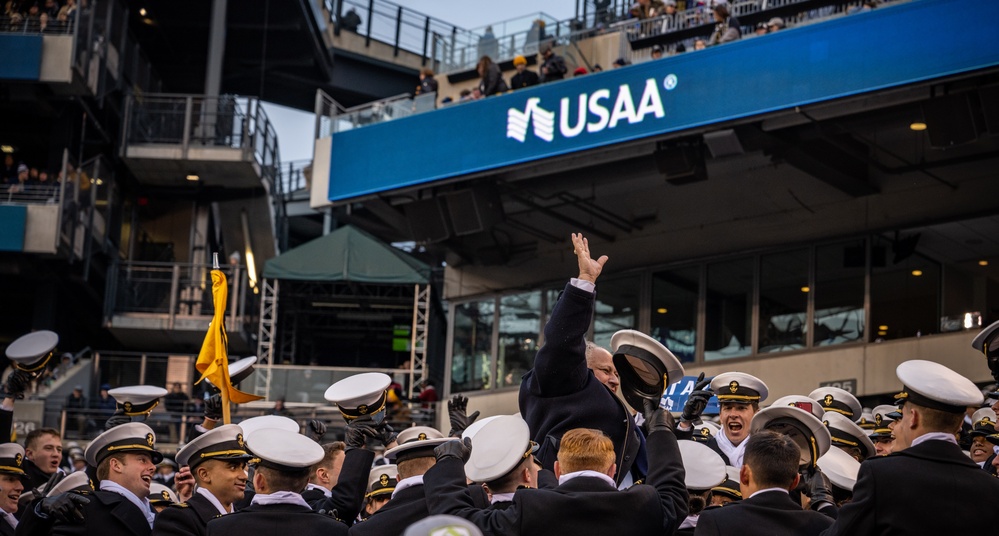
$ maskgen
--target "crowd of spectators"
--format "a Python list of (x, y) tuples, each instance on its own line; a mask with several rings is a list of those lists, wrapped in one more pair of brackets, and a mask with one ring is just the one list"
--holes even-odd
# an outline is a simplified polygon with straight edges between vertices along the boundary
[[(73, 25), (78, 9), (77, 0), (7, 0), (4, 5), (2, 30), (13, 32), (42, 33), (66, 33)], [(80, 0), (85, 4), (87, 0)]]
[[(713, 21), (714, 29), (709, 38), (698, 38), (678, 43), (669, 51), (661, 44), (653, 45), (650, 50), (650, 60), (657, 60), (671, 54), (685, 53), (690, 45), (694, 51), (742, 39), (744, 29), (738, 18), (733, 15), (729, 2), (722, 0), (637, 0), (624, 15), (624, 21), (634, 21), (641, 37), (670, 32), (681, 27), (697, 26)], [(564, 79), (570, 72), (563, 57), (557, 54), (551, 39), (544, 38), (544, 21), (535, 21), (525, 45), (525, 55), (517, 55), (513, 60), (514, 72), (508, 83), (504, 80), (492, 55), (482, 55), (477, 66), (480, 81), (476, 88), (461, 90), (458, 102), (475, 100), (548, 82)], [(779, 31), (787, 27), (782, 17), (773, 17), (769, 21), (756, 24), (753, 35), (762, 35)], [(611, 13), (600, 11), (601, 5), (608, 2), (597, 2), (596, 24), (599, 29), (615, 21)], [(604, 70), (597, 64), (590, 67), (579, 66), (571, 72), (573, 77)], [(496, 39), (489, 28), (480, 41), (479, 51), (484, 52)], [(866, 0), (859, 6), (848, 12), (868, 11), (878, 6), (879, 0)], [(530, 69), (527, 57), (533, 56), (536, 46), (541, 55), (537, 72)], [(612, 62), (615, 69), (633, 64), (628, 58), (622, 57)], [(452, 97), (445, 97), (441, 104), (453, 103)], [(426, 94), (426, 87), (421, 74), (421, 88)], [(681, 16), (685, 22), (680, 26)], [(438, 86), (434, 80), (434, 90)]]
[[(15, 158), (14, 154), (6, 153), (0, 166), (0, 191), (6, 200), (56, 201), (62, 179), (62, 171), (52, 172), (45, 167), (30, 165)], [(81, 175), (73, 167), (69, 166), (70, 181), (74, 182), (80, 179)], [(81, 190), (89, 189), (90, 185), (89, 179), (79, 181)]]

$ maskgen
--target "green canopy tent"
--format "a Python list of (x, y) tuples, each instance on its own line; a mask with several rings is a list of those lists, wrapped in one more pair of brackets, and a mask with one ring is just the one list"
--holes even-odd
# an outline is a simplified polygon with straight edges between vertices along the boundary
[(266, 262), (263, 277), (280, 280), (317, 281), (345, 281), (375, 284), (427, 284), (431, 268), (424, 263), (397, 249), (383, 243), (364, 231), (351, 226), (345, 226), (329, 234), (306, 243)]
[[(384, 243), (362, 230), (351, 226), (344, 226), (329, 234), (306, 243), (266, 262), (263, 273), (258, 350), (258, 358), (262, 364), (275, 365), (289, 359), (299, 365), (314, 364), (334, 366), (396, 368), (404, 358), (409, 357), (410, 388), (427, 377), (425, 348), (430, 306), (430, 267), (405, 252)], [(257, 375), (257, 394), (270, 395), (269, 365)]]

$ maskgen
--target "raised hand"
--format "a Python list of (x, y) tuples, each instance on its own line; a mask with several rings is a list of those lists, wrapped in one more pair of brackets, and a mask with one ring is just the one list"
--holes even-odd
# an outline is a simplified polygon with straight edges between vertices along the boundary
[(193, 496), (195, 485), (195, 480), (189, 466), (184, 466), (176, 473), (174, 481), (174, 486), (180, 502), (185, 502)]
[(680, 417), (681, 421), (689, 422), (693, 422), (699, 419), (713, 393), (710, 388), (704, 389), (710, 385), (710, 380), (704, 379), (704, 372), (699, 374), (693, 390), (690, 394), (684, 406)]
[(579, 267), (579, 274), (578, 279), (584, 280), (595, 283), (608, 259), (607, 255), (604, 255), (595, 260), (591, 258), (588, 241), (581, 233), (572, 233), (572, 239), (574, 250), (574, 254), (576, 254)]
[(471, 415), (467, 415), (467, 408), (468, 398), (459, 394), (454, 396), (448, 402), (448, 412), (451, 428), (449, 435), (451, 437), (460, 437), (463, 431), (479, 417), (480, 413), (478, 410)]
[(464, 440), (456, 439), (443, 443), (435, 448), (435, 454), (438, 461), (448, 457), (454, 457), (460, 459), (463, 463), (467, 462), (470, 456), (472, 447), (471, 438), (464, 438)]
[(327, 425), (322, 420), (316, 419), (311, 419), (306, 426), (306, 436), (317, 442), (327, 433)]

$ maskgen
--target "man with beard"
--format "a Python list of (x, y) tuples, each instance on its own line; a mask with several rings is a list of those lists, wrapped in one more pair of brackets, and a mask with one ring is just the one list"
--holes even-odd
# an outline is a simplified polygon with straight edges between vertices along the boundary
[(710, 383), (710, 390), (704, 390), (703, 373), (685, 405), (677, 429), (678, 439), (690, 439), (693, 429), (693, 424), (700, 416), (712, 394), (716, 395), (720, 405), (720, 416), (719, 423), (723, 432), (708, 440), (706, 444), (721, 455), (728, 465), (738, 468), (742, 468), (745, 443), (750, 434), (750, 424), (754, 416), (760, 409), (759, 404), (768, 397), (768, 388), (762, 380), (751, 375), (739, 372), (729, 372), (714, 377)]
[(178, 463), (189, 466), (197, 485), (195, 493), (187, 502), (170, 506), (157, 516), (153, 528), (153, 536), (165, 536), (170, 535), (185, 536), (192, 535), (201, 536), (205, 534), (208, 521), (233, 512), (233, 503), (243, 498), (247, 480), (246, 465), (251, 456), (246, 451), (242, 430), (238, 425), (229, 424), (215, 428), (198, 437), (183, 447), (177, 454)]

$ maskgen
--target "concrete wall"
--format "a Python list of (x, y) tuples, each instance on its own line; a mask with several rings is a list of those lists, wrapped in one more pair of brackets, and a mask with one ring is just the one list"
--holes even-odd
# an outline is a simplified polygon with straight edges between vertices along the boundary
[(58, 224), (60, 205), (28, 205), (24, 241), (24, 252), (56, 254), (58, 230)]
[[(921, 359), (941, 363), (977, 383), (990, 382), (991, 377), (983, 356), (969, 346), (975, 331), (965, 331), (841, 348), (834, 347), (793, 354), (737, 360), (731, 360), (703, 365), (686, 365), (686, 375), (696, 375), (703, 371), (707, 377), (732, 371), (744, 372), (761, 378), (767, 385), (770, 391), (767, 404), (780, 397), (792, 394), (806, 395), (822, 382), (853, 379), (857, 381), (857, 396), (892, 395), (900, 391), (902, 386), (895, 375), (895, 368), (903, 361)], [(469, 399), (469, 412), (481, 411), (483, 416), (514, 413), (518, 411), (517, 389), (492, 392), (487, 391), (464, 393)]]
[(72, 67), (73, 35), (44, 35), (43, 40), (40, 76), (39, 80), (45, 82), (62, 82), (69, 83), (72, 79)]

